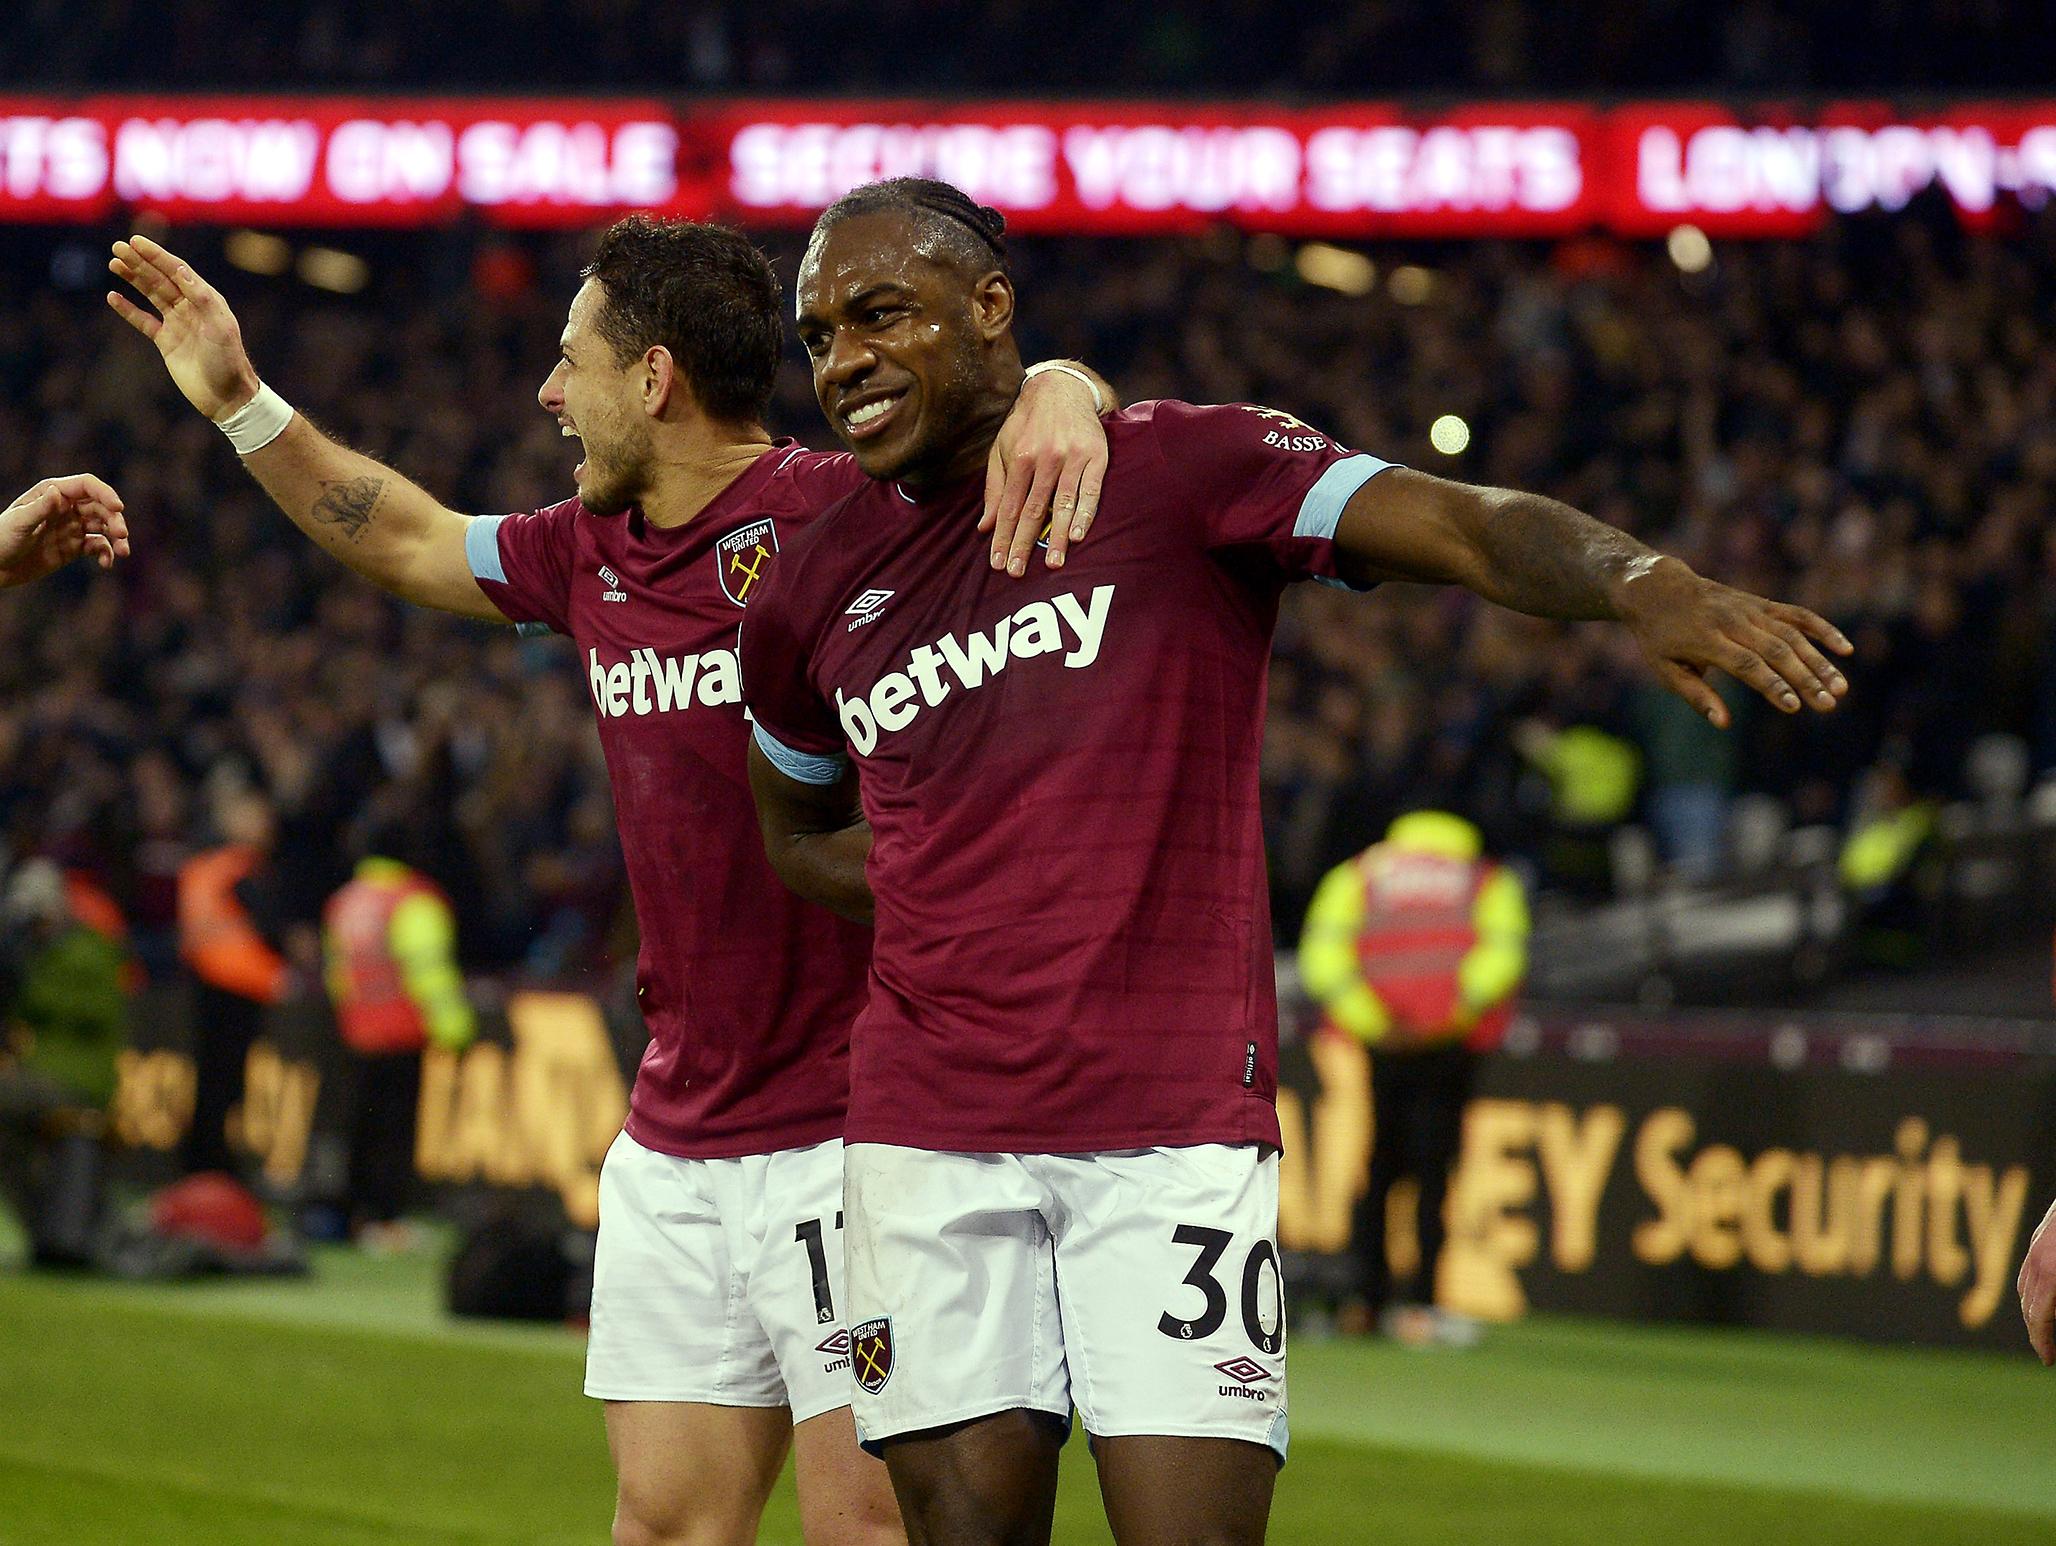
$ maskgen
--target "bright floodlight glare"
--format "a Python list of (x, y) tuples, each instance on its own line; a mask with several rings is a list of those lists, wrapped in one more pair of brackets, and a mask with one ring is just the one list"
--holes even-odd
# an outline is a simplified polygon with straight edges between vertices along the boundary
[(1420, 266), (1408, 265), (1394, 270), (1390, 279), (1390, 291), (1393, 299), (1403, 305), (1412, 306), (1423, 304), (1429, 299), (1435, 285), (1435, 275), (1429, 270)]
[(1471, 431), (1465, 420), (1455, 414), (1446, 414), (1437, 418), (1430, 427), (1429, 438), (1432, 447), (1438, 452), (1448, 456), (1460, 455), (1467, 447), (1471, 438)]
[(267, 276), (276, 276), (286, 273), (292, 265), (292, 250), (290, 244), (278, 236), (241, 228), (228, 234), (223, 243), (224, 256), (231, 265), (246, 272)]
[(1324, 243), (1314, 242), (1303, 245), (1298, 251), (1295, 262), (1296, 271), (1305, 282), (1337, 291), (1346, 295), (1359, 296), (1369, 293), (1376, 281), (1376, 268), (1370, 259), (1359, 253)]
[(1681, 224), (1670, 231), (1666, 243), (1669, 256), (1679, 270), (1688, 274), (1697, 274), (1707, 269), (1712, 264), (1713, 252), (1709, 239), (1699, 227), (1689, 224)]
[(310, 247), (301, 256), (298, 267), (299, 277), (309, 286), (341, 294), (351, 294), (362, 290), (370, 280), (370, 269), (364, 260), (346, 252), (326, 247)]

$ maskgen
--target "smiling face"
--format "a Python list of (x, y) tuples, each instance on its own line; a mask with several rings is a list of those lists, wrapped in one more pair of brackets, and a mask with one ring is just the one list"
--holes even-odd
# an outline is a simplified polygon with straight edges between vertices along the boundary
[(816, 397), (834, 430), (868, 476), (920, 483), (941, 481), (981, 467), (984, 449), (1019, 385), (1019, 362), (1010, 337), (1014, 292), (1003, 274), (971, 272), (944, 251), (924, 252), (915, 221), (897, 210), (848, 217), (817, 233), (802, 263), (797, 286), (798, 332), (811, 360)]
[(648, 370), (642, 357), (620, 365), (612, 347), (595, 329), (595, 319), (606, 298), (600, 281), (588, 278), (574, 298), (561, 339), (562, 357), (537, 395), (542, 408), (556, 418), (565, 435), (580, 438), (586, 455), (574, 471), (580, 500), (589, 511), (602, 516), (621, 514), (645, 495), (654, 458), (651, 420), (642, 407)]

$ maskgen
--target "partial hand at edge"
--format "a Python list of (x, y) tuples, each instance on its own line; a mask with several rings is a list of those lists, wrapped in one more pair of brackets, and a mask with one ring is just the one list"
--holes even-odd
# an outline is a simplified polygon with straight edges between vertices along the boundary
[(122, 499), (111, 486), (92, 474), (77, 474), (40, 480), (0, 513), (0, 587), (11, 587), (39, 579), (83, 555), (91, 556), (103, 569), (111, 569), (117, 558), (128, 558), (131, 548)]
[(1822, 647), (1847, 657), (1854, 647), (1833, 625), (1804, 607), (1773, 601), (1703, 578), (1677, 559), (1660, 558), (1626, 577), (1619, 586), (1616, 603), (1621, 621), (1630, 629), (1660, 680), (1721, 729), (1729, 728), (1732, 715), (1705, 678), (1711, 670), (1723, 670), (1787, 714), (1805, 707), (1831, 712), (1850, 687), (1845, 676), (1821, 652)]
[(2024, 1320), (2031, 1345), (2045, 1366), (2056, 1366), (2056, 1226), (2056, 1201), (2051, 1206), (2031, 1238), (2016, 1284)]

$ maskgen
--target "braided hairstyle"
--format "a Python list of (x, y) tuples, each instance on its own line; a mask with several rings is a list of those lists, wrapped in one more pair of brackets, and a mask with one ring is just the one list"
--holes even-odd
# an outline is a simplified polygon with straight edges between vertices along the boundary
[(851, 217), (890, 212), (907, 215), (917, 226), (919, 246), (924, 256), (943, 257), (976, 274), (996, 270), (1011, 279), (1005, 234), (1006, 218), (996, 209), (979, 204), (950, 183), (923, 177), (899, 177), (859, 186), (827, 208), (817, 220), (812, 237), (817, 242), (831, 227)]

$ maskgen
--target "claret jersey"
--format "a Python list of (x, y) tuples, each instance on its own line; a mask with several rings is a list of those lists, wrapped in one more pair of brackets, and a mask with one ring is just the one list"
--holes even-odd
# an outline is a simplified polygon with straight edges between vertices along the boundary
[(1067, 1152), (1217, 1142), (1275, 1143), (1276, 1004), (1258, 800), (1258, 770), (1270, 643), (1281, 589), (1296, 578), (1339, 579), (1333, 533), (1349, 495), (1388, 464), (1344, 449), (1286, 414), (1244, 405), (1204, 407), (1169, 401), (1140, 404), (1108, 420), (1110, 461), (1093, 538), (1056, 571), (1037, 564), (1022, 581), (991, 571), (975, 526), (981, 480), (917, 494), (895, 483), (866, 484), (793, 541), (742, 628), (743, 673), (761, 747), (790, 776), (822, 784), (853, 755), (874, 843), (868, 872), (877, 905), (870, 999), (853, 1030), (848, 1140), (978, 1152)]
[(476, 519), (466, 535), (471, 567), (486, 595), (511, 619), (570, 635), (596, 714), (641, 934), (637, 983), (650, 1040), (634, 1085), (627, 1130), (646, 1147), (689, 1158), (733, 1157), (798, 1147), (840, 1136), (847, 1092), (847, 1031), (863, 999), (870, 933), (792, 895), (769, 869), (746, 779), (747, 721), (740, 684), (736, 630), (797, 532), (823, 508), (864, 482), (851, 459), (780, 442), (690, 522), (672, 529), (652, 527), (637, 512), (596, 517), (574, 500), (532, 513)]

